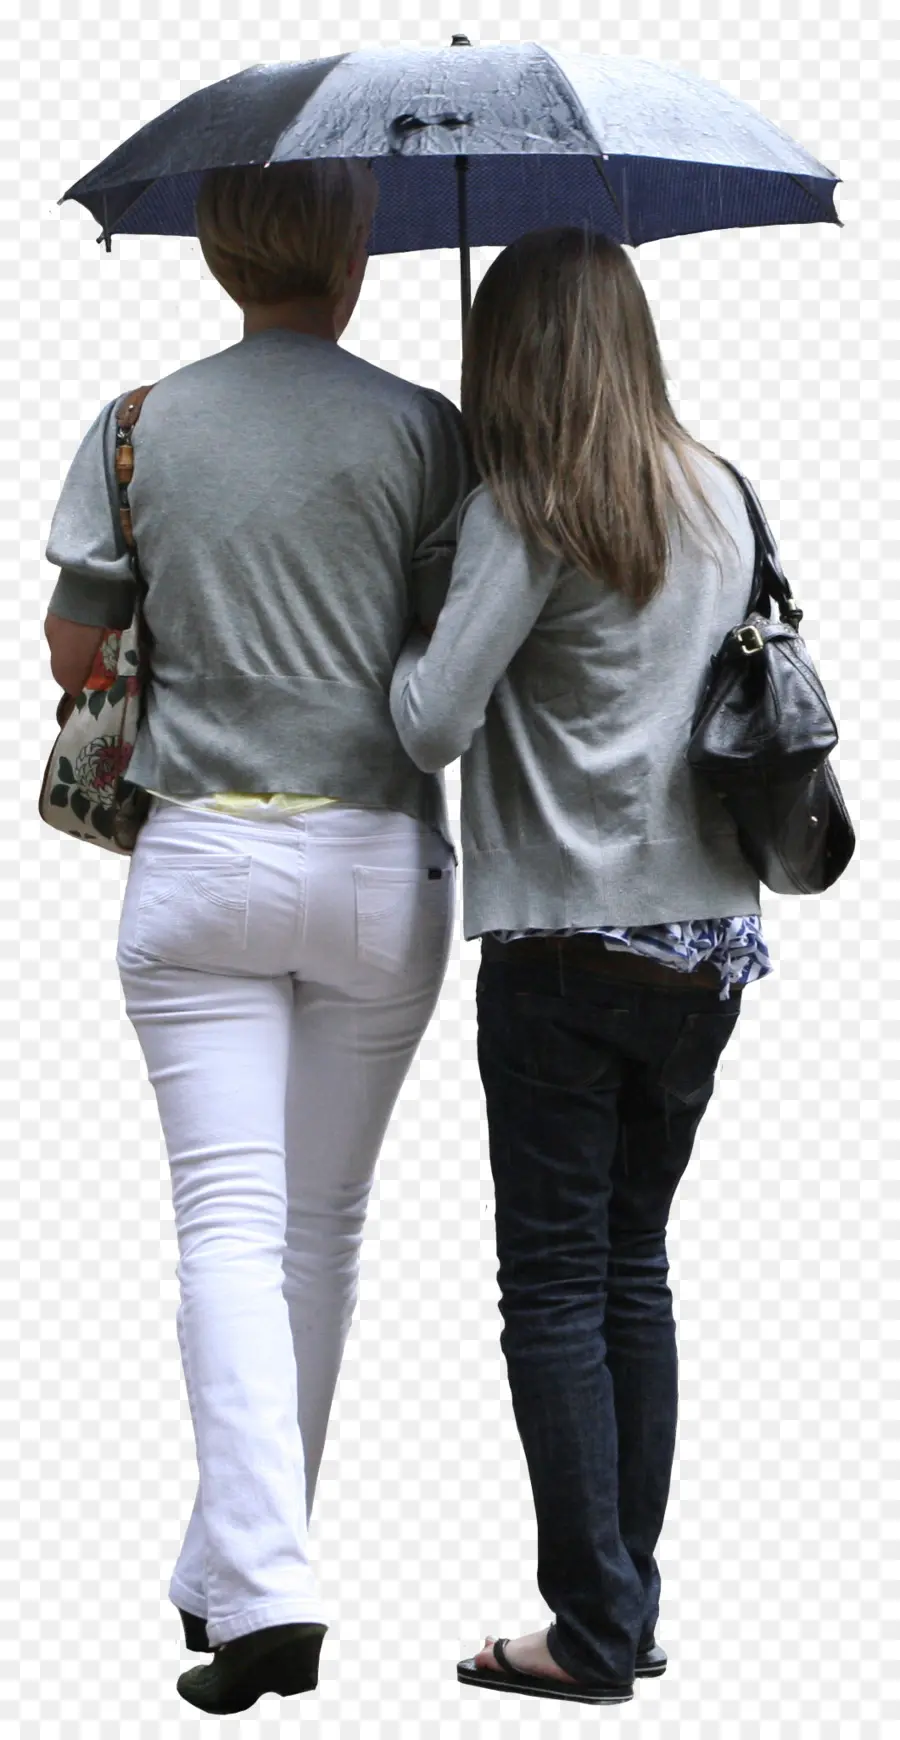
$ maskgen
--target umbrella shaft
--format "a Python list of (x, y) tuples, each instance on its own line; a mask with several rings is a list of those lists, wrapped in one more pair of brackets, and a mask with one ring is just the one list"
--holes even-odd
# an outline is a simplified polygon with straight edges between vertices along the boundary
[(471, 307), (471, 280), (470, 253), (468, 237), (468, 225), (467, 176), (469, 167), (468, 158), (460, 155), (456, 160), (461, 289), (461, 306), (462, 320), (464, 325)]

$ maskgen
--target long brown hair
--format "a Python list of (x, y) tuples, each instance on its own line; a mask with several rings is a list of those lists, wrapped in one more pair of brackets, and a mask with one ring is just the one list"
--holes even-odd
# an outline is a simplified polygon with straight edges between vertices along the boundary
[[(531, 233), (503, 251), (487, 271), (474, 300), (463, 340), (462, 409), (478, 470), (507, 522), (525, 538), (628, 595), (638, 606), (648, 603), (664, 585), (670, 552), (670, 513), (681, 531), (689, 523), (701, 543), (710, 544), (693, 511), (723, 532), (690, 459), (693, 453), (709, 453), (680, 424), (670, 404), (656, 333), (646, 296), (630, 259), (619, 245), (586, 230), (564, 228)], [(679, 480), (668, 459), (677, 460)]]

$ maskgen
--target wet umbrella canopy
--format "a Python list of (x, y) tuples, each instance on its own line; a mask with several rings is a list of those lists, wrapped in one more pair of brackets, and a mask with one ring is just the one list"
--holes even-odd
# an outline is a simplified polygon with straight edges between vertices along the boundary
[(780, 223), (839, 222), (832, 203), (837, 178), (772, 124), (739, 100), (679, 67), (632, 58), (553, 53), (533, 43), (474, 49), (462, 38), (445, 50), (367, 50), (306, 62), (281, 62), (252, 67), (193, 94), (147, 124), (63, 195), (84, 205), (100, 224), (108, 247), (113, 234), (195, 235), (194, 204), (203, 170), (211, 167), (325, 157), (371, 159), (381, 193), (370, 249), (374, 254), (460, 247), (467, 306), (468, 246), (503, 246), (531, 229), (581, 223), (628, 244), (699, 231)]

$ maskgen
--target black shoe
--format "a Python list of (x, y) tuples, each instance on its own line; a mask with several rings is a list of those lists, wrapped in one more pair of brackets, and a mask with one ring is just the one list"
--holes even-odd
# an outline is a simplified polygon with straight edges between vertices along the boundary
[(190, 1704), (209, 1713), (223, 1715), (239, 1713), (248, 1709), (266, 1692), (273, 1691), (284, 1697), (316, 1689), (318, 1681), (318, 1663), (321, 1646), (327, 1628), (324, 1624), (292, 1623), (260, 1629), (216, 1647), (213, 1662), (186, 1671), (177, 1679), (177, 1691)]
[(665, 1651), (655, 1642), (655, 1638), (651, 1637), (650, 1644), (638, 1650), (635, 1665), (635, 1677), (657, 1677), (665, 1672), (667, 1664), (667, 1656)]
[(209, 1652), (212, 1648), (208, 1638), (206, 1620), (179, 1608), (180, 1617), (182, 1621), (186, 1646), (188, 1650), (200, 1653)]

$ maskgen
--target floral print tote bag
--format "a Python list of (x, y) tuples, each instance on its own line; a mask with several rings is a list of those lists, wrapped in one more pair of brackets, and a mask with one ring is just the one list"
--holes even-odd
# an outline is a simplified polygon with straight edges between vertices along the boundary
[(127, 492), (135, 464), (131, 436), (150, 386), (124, 396), (116, 409), (116, 474), (120, 519), (137, 581), (137, 595), (133, 620), (127, 629), (111, 629), (105, 634), (83, 691), (77, 696), (63, 695), (56, 716), (61, 729), (47, 763), (39, 800), (39, 815), (49, 825), (75, 838), (125, 856), (131, 853), (150, 806), (149, 794), (126, 778), (144, 705), (149, 637), (140, 607), (145, 588), (139, 568)]

